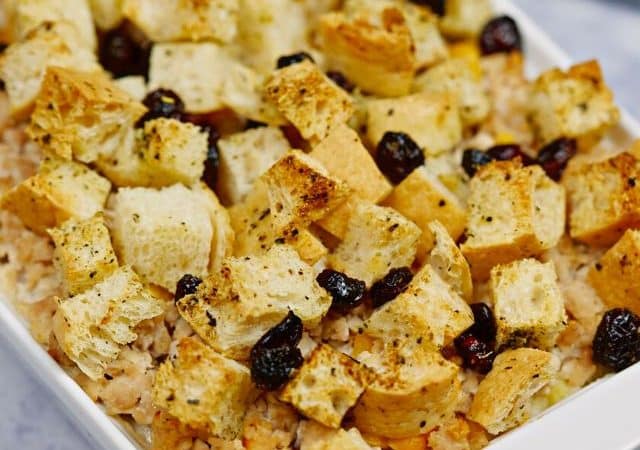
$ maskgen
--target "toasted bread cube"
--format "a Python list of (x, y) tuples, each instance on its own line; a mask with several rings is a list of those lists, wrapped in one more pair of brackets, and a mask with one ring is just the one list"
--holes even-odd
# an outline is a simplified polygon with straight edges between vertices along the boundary
[(300, 450), (333, 450), (337, 449), (344, 450), (371, 450), (371, 448), (360, 434), (357, 428), (352, 428), (348, 431), (344, 429), (335, 429), (327, 428), (314, 421), (302, 421), (298, 429), (300, 440)]
[(91, 49), (84, 43), (73, 25), (66, 22), (45, 22), (26, 35), (24, 40), (14, 43), (7, 48), (0, 58), (0, 77), (4, 82), (9, 99), (11, 112), (14, 116), (23, 117), (31, 108), (41, 87), (47, 67), (54, 65), (60, 67), (68, 67), (90, 72), (101, 70)]
[(427, 225), (428, 229), (433, 237), (433, 247), (426, 260), (426, 263), (432, 266), (441, 278), (454, 289), (454, 291), (468, 302), (472, 301), (473, 289), (472, 279), (469, 265), (464, 256), (453, 240), (444, 226), (438, 221), (433, 221)]
[(394, 268), (411, 266), (416, 254), (418, 241), (421, 235), (420, 228), (392, 209), (375, 205), (367, 202), (362, 202), (357, 205), (350, 217), (344, 239), (329, 258), (329, 264), (335, 269), (363, 281), (368, 285), (381, 278)]
[(627, 308), (640, 315), (640, 281), (636, 275), (640, 269), (640, 231), (629, 229), (615, 245), (607, 251), (591, 269), (589, 273), (589, 281), (605, 304), (610, 308)]
[(181, 340), (178, 344), (176, 357), (168, 359), (159, 368), (154, 381), (153, 392), (153, 400), (155, 405), (166, 410), (183, 424), (199, 429), (206, 429), (214, 436), (227, 439), (235, 439), (242, 431), (242, 422), (249, 404), (254, 396), (250, 372), (248, 368), (217, 353), (196, 337), (189, 337)]
[(316, 142), (326, 137), (334, 127), (347, 122), (354, 112), (354, 108), (350, 97), (347, 93), (326, 77), (318, 67), (312, 62), (307, 60), (278, 70), (265, 82), (265, 98), (277, 108), (281, 114), (293, 124), (304, 138)]
[(275, 127), (260, 127), (231, 135), (223, 138), (218, 141), (220, 156), (218, 191), (226, 203), (233, 204), (240, 202), (251, 189), (255, 181), (265, 172), (281, 157), (290, 149), (290, 145), (281, 130)]
[(105, 224), (102, 214), (98, 214), (88, 220), (69, 220), (59, 227), (50, 229), (49, 233), (55, 245), (54, 262), (62, 276), (62, 280), (65, 291), (72, 296), (85, 291), (108, 276), (118, 268), (118, 262), (112, 246), (109, 232)]
[(395, 99), (380, 99), (367, 102), (368, 117), (367, 122), (367, 137), (373, 146), (377, 145), (387, 131), (403, 132), (409, 135), (423, 150), (426, 156), (434, 156), (451, 150), (462, 139), (462, 127), (455, 94), (426, 92)]
[(18, 216), (27, 227), (36, 232), (44, 234), (48, 228), (57, 227), (70, 218), (81, 219), (88, 219), (103, 209), (105, 203), (111, 187), (109, 181), (89, 169), (84, 165), (70, 161), (54, 159), (45, 159), (41, 165), (37, 174), (27, 179), (9, 191), (5, 193), (0, 202), (1, 207), (10, 211)]
[(512, 161), (492, 163), (482, 168), (471, 180), (469, 202), (470, 212), (466, 240), (461, 248), (470, 265), (474, 279), (483, 280), (487, 278), (491, 267), (538, 254), (555, 246), (563, 234), (565, 221), (565, 192), (563, 187), (549, 179), (539, 166), (522, 167), (519, 161)]
[(82, 162), (88, 163), (96, 161), (100, 156), (109, 156), (132, 139), (133, 125), (146, 109), (142, 104), (133, 100), (103, 74), (82, 72), (70, 69), (52, 67), (47, 69), (41, 90), (36, 100), (36, 104), (27, 133), (44, 149), (65, 158), (73, 157)]
[(451, 38), (472, 38), (477, 36), (485, 25), (491, 18), (492, 12), (492, 8), (489, 0), (445, 0), (445, 14), (440, 23), (440, 28), (444, 35)]
[(213, 236), (209, 261), (209, 273), (220, 269), (222, 262), (225, 258), (233, 255), (233, 251), (235, 238), (235, 233), (232, 227), (230, 217), (227, 209), (222, 206), (216, 195), (203, 181), (196, 185), (191, 188), (194, 193), (200, 197), (200, 202), (206, 209), (209, 214), (212, 226)]
[(301, 259), (306, 263), (312, 266), (320, 260), (328, 255), (328, 250), (317, 236), (308, 229), (304, 229), (299, 232), (298, 238), (291, 244), (296, 250)]
[(496, 343), (499, 348), (534, 347), (546, 350), (551, 349), (561, 331), (565, 328), (567, 321), (564, 305), (564, 299), (557, 283), (557, 276), (553, 262), (542, 263), (534, 259), (523, 259), (509, 264), (496, 266), (491, 270), (490, 289), (495, 311), (497, 330)]
[(147, 91), (145, 78), (143, 76), (133, 75), (131, 76), (126, 76), (114, 79), (114, 83), (123, 91), (127, 93), (131, 98), (137, 101), (142, 101), (146, 95)]
[(199, 430), (182, 423), (176, 418), (172, 416), (163, 410), (159, 410), (154, 415), (150, 426), (151, 430), (151, 450), (174, 450), (180, 446), (185, 440), (190, 443), (195, 438), (199, 438), (202, 440), (206, 440), (208, 434), (208, 430)]
[(445, 42), (438, 28), (438, 17), (427, 9), (408, 2), (402, 5), (405, 19), (412, 36), (415, 47), (416, 69), (426, 68), (445, 60), (448, 56), (448, 50)]
[(552, 354), (544, 351), (527, 348), (506, 351), (498, 355), (495, 360), (491, 371), (480, 384), (467, 417), (480, 424), (492, 434), (496, 435), (526, 422), (529, 418), (532, 397), (554, 378), (560, 366), (559, 360)]
[(122, 11), (124, 16), (137, 26), (154, 42), (195, 41), (216, 40), (223, 43), (230, 43), (236, 35), (237, 29), (236, 25), (238, 10), (238, 2), (234, 0), (209, 0), (176, 2), (172, 0), (123, 0)]
[(571, 164), (563, 177), (563, 183), (567, 191), (569, 214), (569, 229), (571, 237), (588, 244), (598, 246), (612, 245), (622, 236), (626, 229), (640, 227), (640, 161), (628, 153), (623, 153), (601, 162), (577, 165)]
[(430, 69), (415, 79), (414, 90), (420, 92), (435, 92), (452, 94), (457, 96), (457, 101), (460, 117), (464, 126), (471, 126), (482, 122), (488, 115), (490, 111), (490, 103), (482, 83), (482, 79), (473, 72), (472, 66), (469, 60), (459, 58), (447, 60)]
[(141, 321), (153, 318), (163, 313), (162, 303), (148, 292), (134, 271), (128, 267), (121, 267), (90, 289), (82, 293), (58, 302), (58, 307), (54, 320), (54, 333), (62, 349), (90, 379), (96, 380), (102, 377), (107, 365), (116, 359), (123, 346), (137, 339), (134, 329)]
[(278, 323), (292, 310), (308, 329), (316, 326), (329, 309), (331, 300), (327, 292), (316, 283), (313, 269), (301, 260), (294, 249), (286, 245), (276, 245), (263, 256), (230, 257), (224, 260), (221, 269), (204, 280), (195, 294), (186, 296), (177, 302), (178, 311), (206, 343), (225, 355), (235, 359), (247, 359), (251, 349), (261, 336)]
[(123, 0), (88, 0), (93, 19), (97, 27), (102, 30), (109, 30), (114, 28), (123, 20), (122, 6)]
[(353, 359), (335, 350), (326, 344), (322, 344), (315, 349), (299, 370), (288, 383), (280, 395), (281, 400), (290, 403), (303, 414), (330, 428), (339, 428), (342, 420), (348, 409), (354, 405), (366, 387), (367, 375), (366, 369)]
[(600, 66), (597, 61), (590, 61), (573, 66), (566, 73), (558, 69), (553, 69), (544, 73), (535, 81), (530, 99), (531, 117), (540, 141), (547, 143), (560, 137), (579, 138), (579, 148), (585, 148), (600, 137), (606, 130), (618, 122), (620, 113), (614, 102), (613, 95), (604, 81)]
[(390, 341), (394, 339), (420, 340), (423, 345), (433, 350), (438, 350), (451, 343), (456, 336), (473, 324), (473, 315), (469, 306), (439, 275), (437, 271), (429, 265), (425, 265), (414, 277), (406, 291), (376, 310), (365, 323), (364, 328), (367, 335)]
[(210, 214), (200, 194), (181, 185), (177, 184), (159, 190), (148, 188), (122, 188), (109, 199), (109, 207), (111, 215), (110, 227), (116, 252), (122, 263), (130, 265), (148, 281), (174, 292), (178, 280), (186, 273), (203, 277), (208, 271), (212, 244), (214, 238)]

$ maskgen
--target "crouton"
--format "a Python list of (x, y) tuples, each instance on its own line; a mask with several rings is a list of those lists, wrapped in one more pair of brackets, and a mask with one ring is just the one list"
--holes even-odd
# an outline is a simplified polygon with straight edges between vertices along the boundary
[(368, 375), (365, 368), (356, 361), (324, 344), (317, 347), (294, 376), (288, 383), (280, 395), (281, 400), (290, 403), (304, 415), (330, 428), (339, 428), (343, 418), (349, 408), (354, 405), (366, 387)]
[(36, 104), (27, 133), (35, 141), (45, 150), (65, 158), (73, 157), (81, 162), (88, 163), (96, 161), (99, 157), (112, 155), (120, 146), (125, 146), (133, 139), (133, 124), (147, 110), (142, 104), (133, 100), (102, 73), (87, 73), (69, 69), (53, 67), (47, 69), (41, 90), (36, 100)]
[(58, 307), (54, 320), (54, 332), (57, 340), (65, 354), (77, 364), (81, 371), (94, 381), (102, 377), (108, 364), (116, 359), (124, 345), (134, 341), (138, 337), (134, 330), (141, 321), (153, 318), (163, 313), (163, 304), (149, 293), (130, 267), (121, 267), (85, 292), (58, 302)]
[(314, 328), (330, 308), (331, 300), (327, 292), (316, 283), (313, 269), (302, 261), (293, 248), (285, 245), (276, 245), (264, 255), (225, 259), (220, 270), (206, 278), (195, 294), (186, 296), (177, 302), (178, 311), (206, 343), (225, 355), (235, 359), (247, 359), (251, 349), (261, 336), (278, 323), (292, 310), (301, 320), (306, 328)]
[(324, 257), (328, 255), (328, 249), (318, 237), (308, 229), (299, 230), (298, 238), (293, 242), (291, 244), (295, 249), (302, 260), (306, 263), (313, 266), (315, 264)]
[(440, 22), (440, 29), (448, 38), (473, 38), (477, 36), (487, 22), (491, 19), (492, 13), (491, 1), (487, 0), (445, 0), (445, 13)]
[(496, 343), (499, 348), (534, 347), (546, 350), (551, 349), (561, 331), (565, 328), (567, 321), (564, 305), (564, 299), (557, 283), (557, 276), (553, 262), (542, 263), (534, 259), (523, 259), (509, 264), (496, 266), (491, 270), (490, 291), (494, 307), (497, 329)]
[(387, 99), (371, 100), (367, 102), (367, 138), (374, 147), (387, 131), (403, 132), (409, 135), (423, 150), (426, 156), (435, 156), (441, 153), (450, 151), (462, 139), (462, 127), (455, 94), (439, 93), (426, 92), (395, 99)]
[(553, 379), (558, 371), (560, 364), (557, 358), (550, 353), (534, 349), (523, 348), (506, 351), (498, 355), (495, 360), (491, 371), (480, 384), (477, 392), (472, 402), (468, 417), (472, 420), (480, 424), (491, 433), (495, 435), (524, 423), (529, 419), (531, 402), (532, 397)]
[(290, 145), (280, 129), (273, 127), (260, 127), (231, 135), (218, 140), (218, 145), (220, 156), (220, 164), (218, 174), (218, 191), (226, 204), (234, 204), (240, 202), (251, 189), (256, 179), (269, 169), (274, 163), (290, 149)]
[(613, 95), (604, 81), (600, 66), (597, 61), (589, 61), (572, 67), (566, 72), (556, 69), (545, 72), (535, 81), (529, 103), (531, 118), (536, 129), (539, 141), (546, 144), (560, 137), (579, 138), (579, 149), (586, 149), (609, 128), (617, 123), (620, 117), (620, 113), (614, 102)]
[(215, 40), (225, 44), (232, 41), (238, 31), (236, 26), (238, 10), (238, 2), (234, 0), (207, 0), (199, 1), (181, 0), (177, 2), (173, 0), (123, 0), (122, 11), (124, 16), (138, 27), (154, 42), (193, 41)]
[(0, 58), (0, 77), (4, 82), (12, 115), (21, 118), (30, 111), (41, 87), (47, 67), (54, 65), (61, 67), (67, 67), (89, 72), (99, 71), (100, 67), (91, 49), (84, 43), (74, 27), (66, 22), (45, 22), (26, 35), (22, 41), (16, 42), (9, 46)]
[(118, 78), (113, 80), (117, 87), (129, 95), (133, 99), (137, 101), (142, 101), (146, 95), (147, 91), (145, 78), (143, 76), (134, 75), (130, 76), (126, 76)]
[(101, 30), (109, 30), (115, 28), (123, 20), (122, 6), (123, 0), (88, 0), (93, 19), (97, 27)]
[(327, 428), (314, 421), (302, 421), (298, 429), (300, 438), (300, 450), (333, 450), (337, 449), (344, 450), (371, 450), (371, 448), (362, 437), (357, 428), (352, 428), (348, 430)]
[(415, 65), (417, 70), (430, 67), (444, 60), (448, 57), (448, 50), (445, 42), (438, 28), (438, 17), (427, 9), (411, 3), (405, 2), (402, 6), (406, 23), (411, 33), (415, 48)]
[(37, 233), (44, 234), (48, 228), (57, 227), (70, 218), (81, 219), (88, 219), (103, 209), (105, 203), (111, 187), (109, 181), (89, 169), (84, 165), (70, 161), (49, 158), (43, 161), (37, 174), (27, 179), (4, 194), (0, 201), (0, 207), (17, 215), (26, 226)]
[(433, 350), (438, 350), (451, 343), (456, 336), (473, 324), (473, 315), (469, 306), (439, 275), (437, 271), (429, 265), (425, 265), (414, 277), (407, 289), (393, 300), (378, 308), (364, 324), (365, 333), (370, 336), (382, 339), (388, 343), (398, 339), (419, 341), (422, 345)]
[(469, 262), (474, 279), (483, 280), (487, 278), (491, 267), (538, 254), (555, 246), (563, 234), (565, 221), (565, 189), (548, 178), (539, 166), (522, 167), (520, 160), (492, 163), (480, 169), (470, 181), (469, 218), (466, 239), (461, 248), (463, 253)]
[(208, 430), (199, 430), (182, 423), (176, 418), (170, 415), (166, 411), (160, 410), (154, 414), (150, 427), (151, 429), (151, 450), (175, 450), (186, 441), (189, 442), (195, 438), (199, 438), (204, 441), (207, 441)]
[(242, 430), (242, 422), (249, 404), (255, 395), (251, 382), (251, 376), (248, 368), (217, 353), (196, 337), (183, 338), (178, 344), (176, 356), (161, 364), (156, 374), (153, 389), (153, 400), (155, 405), (166, 410), (183, 424), (199, 429), (207, 429), (213, 436), (228, 439), (235, 439)]
[(460, 58), (447, 60), (430, 69), (416, 78), (414, 85), (414, 91), (421, 92), (431, 92), (448, 93), (457, 96), (457, 103), (462, 124), (466, 127), (478, 124), (486, 118), (490, 111), (490, 103), (482, 83), (482, 79), (474, 73), (470, 61)]
[(569, 231), (572, 238), (594, 246), (605, 246), (612, 245), (622, 236), (626, 229), (640, 227), (640, 161), (628, 153), (623, 153), (604, 161), (587, 164), (570, 164), (563, 177), (562, 181), (567, 191), (569, 215)]
[(179, 184), (158, 190), (149, 188), (122, 188), (109, 199), (110, 227), (116, 252), (121, 262), (130, 265), (148, 281), (174, 292), (178, 280), (186, 273), (203, 277), (208, 271), (212, 243), (214, 238), (210, 214), (202, 200), (201, 195)]
[(209, 214), (212, 226), (213, 236), (209, 261), (209, 273), (220, 269), (222, 262), (225, 258), (233, 255), (233, 251), (235, 238), (235, 233), (231, 225), (231, 221), (227, 209), (222, 206), (216, 195), (203, 181), (191, 187), (192, 192), (200, 197), (201, 206), (204, 206)]
[(421, 232), (417, 226), (392, 209), (375, 205), (367, 202), (362, 202), (357, 205), (350, 217), (344, 239), (329, 257), (329, 265), (337, 270), (363, 281), (368, 285), (381, 278), (391, 269), (406, 266), (411, 266), (416, 254), (417, 245)]
[(294, 125), (305, 139), (317, 142), (327, 136), (334, 127), (347, 122), (354, 112), (354, 108), (350, 96), (333, 82), (312, 62), (306, 60), (277, 70), (272, 77), (265, 82), (264, 94), (266, 99), (276, 107), (280, 113)]
[(599, 296), (609, 308), (627, 308), (640, 315), (640, 281), (637, 276), (640, 266), (640, 231), (629, 229), (615, 245), (607, 251), (591, 269), (588, 276), (590, 284), (594, 287)]
[(105, 224), (103, 217), (100, 213), (90, 219), (82, 220), (69, 220), (59, 227), (48, 230), (55, 246), (54, 257), (54, 262), (62, 276), (62, 281), (65, 292), (72, 296), (85, 291), (111, 274), (119, 266), (111, 242), (109, 232)]

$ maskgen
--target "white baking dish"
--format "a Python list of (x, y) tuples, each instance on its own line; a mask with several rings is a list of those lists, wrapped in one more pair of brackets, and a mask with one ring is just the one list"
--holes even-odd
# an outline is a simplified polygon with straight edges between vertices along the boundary
[[(496, 440), (490, 447), (494, 450), (514, 449), (531, 450), (579, 449), (584, 450), (624, 450), (633, 448), (640, 444), (640, 429), (637, 425), (635, 395), (640, 389), (640, 363), (625, 371), (597, 382), (557, 405), (526, 425)], [(140, 448), (119, 424), (104, 413), (31, 337), (22, 320), (12, 306), (0, 300), (0, 332), (17, 348), (25, 362), (42, 381), (53, 392), (86, 435), (100, 447), (109, 450), (134, 450)], [(569, 59), (533, 22), (507, 0), (494, 0), (496, 11), (509, 14), (518, 22), (526, 42), (527, 72), (532, 76), (545, 69), (554, 66), (568, 66)], [(617, 134), (623, 139), (640, 136), (640, 126), (627, 114), (623, 112), (623, 118)]]

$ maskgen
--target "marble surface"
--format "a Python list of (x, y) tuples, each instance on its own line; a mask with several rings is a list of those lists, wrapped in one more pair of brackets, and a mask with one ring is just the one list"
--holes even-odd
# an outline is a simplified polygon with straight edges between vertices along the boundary
[[(526, 11), (577, 61), (597, 57), (603, 65), (608, 81), (613, 87), (619, 102), (636, 116), (640, 118), (640, 82), (637, 74), (640, 70), (640, 1), (588, 0), (514, 0)], [(0, 340), (0, 449), (41, 450), (76, 450), (97, 448), (83, 437), (78, 429), (69, 419), (48, 390), (38, 383), (22, 364), (10, 342)]]

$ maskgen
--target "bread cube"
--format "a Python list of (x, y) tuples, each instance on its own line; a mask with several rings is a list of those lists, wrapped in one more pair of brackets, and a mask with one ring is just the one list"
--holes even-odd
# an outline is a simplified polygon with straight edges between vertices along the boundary
[(137, 101), (142, 101), (146, 95), (147, 91), (145, 78), (142, 76), (134, 75), (117, 78), (113, 80), (117, 87), (129, 95), (133, 99)]
[(54, 257), (54, 262), (58, 270), (62, 275), (62, 281), (65, 292), (72, 296), (85, 291), (108, 276), (118, 268), (118, 262), (112, 246), (109, 232), (105, 224), (102, 214), (98, 214), (92, 218), (84, 220), (69, 220), (59, 227), (48, 230), (55, 246)]
[(0, 206), (18, 216), (26, 226), (37, 233), (44, 234), (48, 228), (57, 227), (70, 218), (81, 219), (88, 219), (103, 209), (105, 203), (111, 187), (109, 181), (81, 164), (70, 161), (55, 159), (44, 159), (37, 174), (27, 179), (4, 194), (0, 201)]
[(435, 156), (441, 153), (450, 151), (462, 138), (462, 127), (455, 94), (443, 93), (436, 93), (426, 92), (394, 99), (385, 99), (371, 100), (367, 102), (367, 137), (373, 146), (377, 145), (386, 131), (403, 132), (411, 136), (414, 141), (422, 148), (426, 156)]
[(473, 38), (477, 36), (487, 22), (491, 19), (492, 13), (491, 1), (487, 0), (445, 0), (445, 13), (440, 22), (440, 28), (444, 35), (450, 38)]
[(271, 78), (266, 81), (264, 94), (266, 99), (276, 107), (279, 112), (297, 128), (303, 138), (316, 142), (326, 137), (334, 127), (347, 122), (353, 113), (354, 109), (351, 98), (348, 94), (334, 83), (312, 62), (306, 60), (277, 70)]
[(151, 432), (151, 450), (174, 450), (185, 441), (191, 443), (194, 438), (199, 438), (202, 440), (206, 440), (208, 434), (208, 430), (199, 430), (182, 423), (176, 418), (172, 416), (163, 410), (159, 410), (154, 415), (150, 426)]
[(327, 428), (314, 421), (304, 421), (299, 424), (298, 430), (300, 441), (300, 450), (332, 450), (336, 449), (345, 450), (371, 450), (371, 448), (360, 434), (357, 428), (352, 428), (348, 430)]
[(97, 27), (101, 30), (109, 30), (115, 28), (121, 22), (123, 17), (122, 10), (122, 6), (123, 0), (88, 0), (93, 19)]
[(453, 58), (441, 63), (425, 72), (417, 77), (414, 84), (414, 91), (422, 92), (448, 93), (457, 96), (457, 103), (462, 124), (466, 127), (478, 124), (488, 116), (491, 106), (483, 85), (483, 80), (474, 73), (471, 62), (461, 58)]
[(538, 165), (522, 167), (520, 160), (490, 163), (476, 173), (470, 182), (469, 217), (466, 240), (461, 247), (463, 253), (469, 262), (474, 279), (483, 280), (487, 278), (491, 267), (538, 254), (555, 246), (563, 234), (565, 221), (565, 192), (563, 187), (550, 180)]
[(473, 400), (467, 417), (480, 424), (490, 433), (496, 435), (522, 424), (529, 419), (532, 403), (532, 397), (555, 378), (560, 366), (560, 362), (553, 354), (544, 351), (527, 348), (506, 351), (498, 355), (495, 360), (491, 371), (480, 384)]
[(67, 67), (89, 72), (94, 71), (99, 71), (100, 67), (90, 47), (86, 44), (73, 26), (66, 22), (45, 22), (27, 34), (23, 40), (14, 43), (7, 48), (0, 58), (0, 77), (4, 82), (12, 115), (21, 118), (29, 113), (41, 87), (47, 67), (54, 65), (60, 67)]
[(378, 206), (364, 201), (356, 206), (348, 222), (347, 230), (344, 239), (329, 257), (329, 264), (336, 270), (346, 273), (350, 276), (363, 281), (368, 285), (381, 278), (394, 268), (411, 266), (416, 254), (418, 240), (420, 239), (421, 231), (416, 225), (392, 209)]
[(544, 143), (550, 142), (560, 137), (579, 138), (579, 148), (586, 149), (609, 128), (617, 123), (620, 117), (620, 113), (614, 102), (613, 95), (604, 81), (601, 69), (597, 61), (589, 61), (572, 67), (566, 72), (556, 69), (549, 70), (538, 77), (534, 84), (530, 100), (530, 113), (540, 141)]
[(225, 258), (233, 255), (235, 235), (227, 209), (222, 206), (216, 195), (204, 182), (201, 182), (191, 187), (192, 192), (200, 198), (200, 204), (205, 207), (209, 215), (212, 227), (213, 237), (211, 244), (211, 248), (209, 262), (209, 273), (220, 269), (222, 262)]
[(54, 320), (54, 333), (59, 344), (68, 357), (77, 364), (81, 371), (94, 381), (102, 377), (108, 364), (117, 358), (123, 346), (138, 339), (134, 329), (142, 321), (158, 316), (164, 312), (161, 301), (151, 296), (131, 267), (121, 267), (88, 290), (82, 293), (58, 302), (58, 307)]
[(411, 33), (415, 48), (416, 68), (418, 70), (423, 68), (430, 67), (444, 60), (448, 57), (448, 51), (447, 46), (438, 28), (439, 18), (426, 8), (407, 2), (402, 5), (406, 23)]
[(211, 0), (174, 2), (174, 0), (123, 0), (122, 11), (124, 16), (144, 32), (147, 37), (155, 42), (190, 41), (197, 41), (214, 40), (224, 43), (230, 43), (236, 35), (237, 27), (238, 2), (234, 0)]
[(198, 288), (197, 293), (183, 297), (177, 303), (178, 311), (205, 342), (226, 356), (240, 360), (248, 358), (251, 349), (261, 336), (286, 317), (289, 311), (293, 311), (302, 321), (306, 328), (314, 328), (330, 308), (331, 299), (327, 292), (316, 283), (313, 269), (301, 260), (294, 249), (286, 245), (276, 245), (264, 255), (225, 259), (220, 270), (210, 275)]
[(207, 429), (213, 436), (228, 439), (234, 439), (241, 433), (243, 420), (248, 406), (255, 396), (249, 369), (242, 365), (217, 353), (196, 337), (183, 338), (178, 344), (176, 356), (161, 364), (155, 377), (153, 389), (153, 400), (155, 405), (166, 410), (182, 423), (198, 429)]
[(122, 188), (109, 199), (109, 210), (111, 215), (110, 228), (116, 253), (122, 263), (130, 265), (149, 282), (156, 284), (174, 293), (178, 280), (186, 273), (198, 276), (207, 275), (212, 244), (214, 237), (210, 215), (201, 195), (179, 184), (158, 190), (150, 188)]
[(308, 229), (304, 229), (299, 232), (297, 239), (291, 244), (298, 253), (299, 257), (306, 263), (313, 266), (320, 260), (328, 255), (328, 250), (317, 236)]
[(570, 164), (563, 177), (562, 181), (567, 191), (569, 215), (569, 231), (572, 238), (594, 246), (605, 246), (612, 245), (622, 236), (626, 229), (640, 227), (640, 161), (628, 153), (623, 153), (604, 161), (587, 164)]

